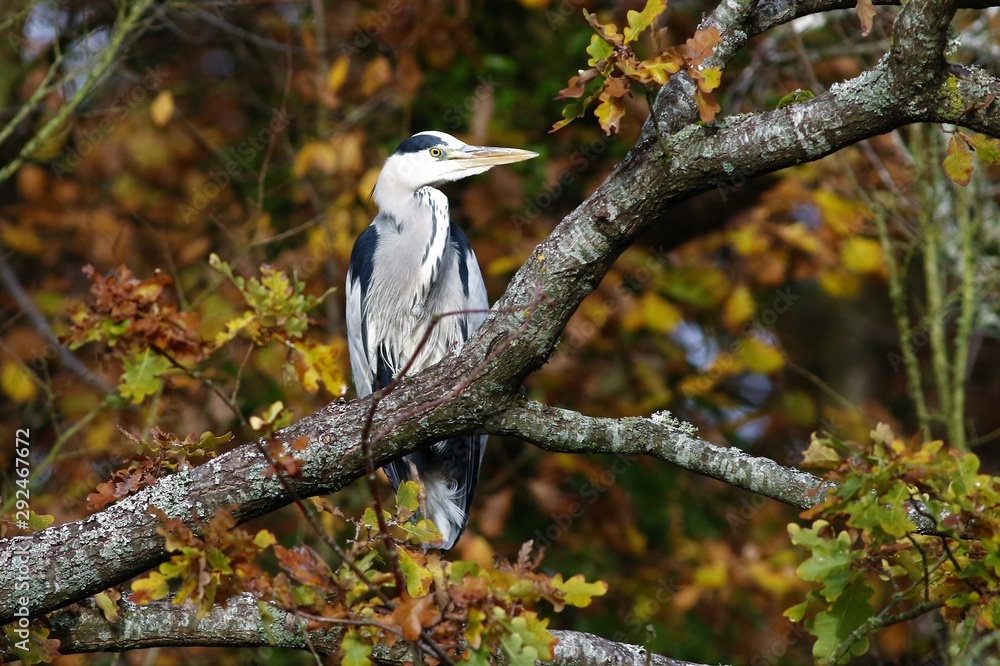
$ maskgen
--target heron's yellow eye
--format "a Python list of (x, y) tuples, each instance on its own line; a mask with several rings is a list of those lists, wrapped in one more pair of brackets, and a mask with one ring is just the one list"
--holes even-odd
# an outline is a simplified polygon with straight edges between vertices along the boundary
[(429, 150), (430, 157), (439, 158), (443, 155), (442, 149), (438, 147), (431, 147)]

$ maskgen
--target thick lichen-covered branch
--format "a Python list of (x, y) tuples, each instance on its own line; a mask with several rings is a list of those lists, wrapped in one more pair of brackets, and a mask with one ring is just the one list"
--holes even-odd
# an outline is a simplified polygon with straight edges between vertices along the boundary
[[(269, 648), (313, 650), (322, 655), (335, 654), (339, 649), (344, 625), (332, 620), (325, 626), (305, 631), (306, 619), (269, 604), (260, 604), (254, 596), (244, 593), (227, 600), (199, 619), (193, 606), (163, 600), (140, 606), (126, 600), (119, 601), (120, 616), (112, 623), (92, 602), (55, 613), (50, 619), (51, 637), (60, 641), (60, 653), (67, 654), (90, 652), (119, 652), (137, 649), (178, 646)], [(570, 631), (553, 631), (558, 640), (551, 664), (573, 664), (577, 666), (603, 666), (607, 664), (626, 666), (700, 666), (652, 654), (637, 646), (615, 642), (585, 633)], [(374, 647), (372, 657), (377, 664), (402, 664), (415, 659), (413, 646), (399, 639), (390, 646), (383, 642)], [(0, 654), (5, 659), (15, 655)], [(261, 609), (267, 613), (266, 623)]]

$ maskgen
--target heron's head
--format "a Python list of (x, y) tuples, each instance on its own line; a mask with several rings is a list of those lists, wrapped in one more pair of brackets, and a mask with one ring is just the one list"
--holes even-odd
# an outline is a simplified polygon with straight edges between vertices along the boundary
[(423, 186), (436, 186), (485, 172), (494, 166), (526, 160), (538, 156), (535, 152), (511, 148), (471, 146), (446, 133), (434, 131), (425, 131), (414, 135), (401, 143), (396, 150), (386, 161), (375, 187), (375, 201), (381, 207), (392, 203), (394, 198), (407, 196)]

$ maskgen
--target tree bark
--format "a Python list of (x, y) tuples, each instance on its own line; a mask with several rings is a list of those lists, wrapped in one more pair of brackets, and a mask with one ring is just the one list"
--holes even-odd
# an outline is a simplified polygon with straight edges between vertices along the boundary
[[(274, 606), (265, 606), (273, 621), (265, 628), (257, 598), (245, 593), (231, 598), (202, 618), (197, 618), (194, 608), (162, 600), (141, 607), (126, 600), (119, 602), (121, 616), (112, 622), (90, 601), (55, 613), (50, 617), (51, 638), (60, 640), (60, 653), (113, 652), (160, 647), (205, 647), (314, 650), (321, 655), (335, 654), (340, 648), (342, 625), (331, 624), (324, 628), (305, 631), (305, 620)], [(554, 659), (548, 663), (556, 665), (599, 666), (704, 666), (649, 653), (639, 646), (615, 642), (582, 632), (554, 630), (554, 634), (559, 641), (554, 650)], [(415, 659), (413, 647), (401, 639), (390, 646), (383, 642), (373, 648), (373, 660), (383, 664), (402, 664)], [(18, 657), (12, 652), (0, 654), (5, 663)]]

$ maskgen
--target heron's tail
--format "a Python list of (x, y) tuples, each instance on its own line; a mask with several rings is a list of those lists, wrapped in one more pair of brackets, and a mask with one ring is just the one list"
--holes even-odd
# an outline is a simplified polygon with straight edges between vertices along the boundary
[(453, 547), (463, 532), (468, 522), (468, 518), (463, 507), (464, 499), (459, 491), (457, 479), (434, 475), (423, 479), (426, 498), (426, 506), (427, 516), (434, 524), (443, 537), (441, 548), (446, 551)]
[[(453, 438), (437, 443), (406, 456), (402, 459), (389, 462), (384, 468), (395, 490), (402, 481), (416, 480), (422, 484), (424, 489), (426, 517), (434, 523), (443, 538), (440, 548), (447, 551), (453, 547), (466, 528), (474, 491), (478, 481), (480, 468), (487, 437), (483, 435), (467, 435)], [(417, 478), (413, 479), (410, 472), (411, 464)]]

